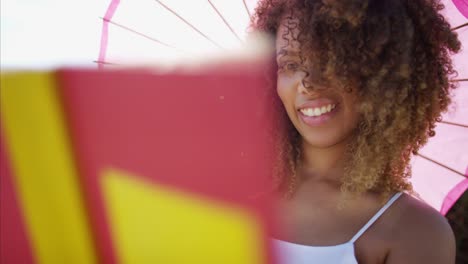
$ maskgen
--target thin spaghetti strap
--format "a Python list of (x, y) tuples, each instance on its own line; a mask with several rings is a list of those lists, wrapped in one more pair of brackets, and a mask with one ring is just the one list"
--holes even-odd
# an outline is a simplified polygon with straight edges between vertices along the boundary
[(360, 229), (350, 241), (352, 243), (354, 243), (378, 218), (398, 199), (402, 194), (401, 192), (394, 194), (393, 196), (374, 216)]

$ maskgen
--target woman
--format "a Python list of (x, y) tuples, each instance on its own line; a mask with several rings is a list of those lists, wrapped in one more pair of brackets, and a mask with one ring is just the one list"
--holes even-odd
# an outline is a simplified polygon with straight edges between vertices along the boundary
[(274, 235), (274, 242), (284, 263), (408, 263), (441, 264), (454, 263), (455, 247), (453, 233), (445, 218), (436, 211), (406, 193), (411, 193), (409, 157), (418, 151), (434, 133), (435, 124), (450, 103), (449, 92), (455, 86), (448, 79), (454, 73), (449, 55), (460, 50), (460, 43), (447, 22), (437, 13), (443, 8), (437, 0), (266, 0), (260, 2), (253, 20), (255, 28), (273, 34), (276, 38), (277, 91), (286, 115), (280, 156), (282, 163), (275, 178), (276, 188), (284, 197), (280, 202), (280, 217), (286, 229)]

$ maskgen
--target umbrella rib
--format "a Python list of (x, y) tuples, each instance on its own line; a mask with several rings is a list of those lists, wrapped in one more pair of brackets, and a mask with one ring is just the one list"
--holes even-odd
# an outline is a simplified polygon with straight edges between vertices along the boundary
[(456, 27), (455, 27), (450, 30), (454, 31), (462, 28), (468, 26), (468, 22), (466, 23), (465, 23)]
[(422, 158), (428, 161), (438, 165), (457, 174), (461, 176), (466, 178), (467, 176), (460, 172), (441, 163), (430, 158), (419, 153), (415, 155), (417, 155)]
[(243, 3), (249, 17), (250, 18), (251, 18), (251, 14), (247, 5), (246, 1), (244, 0), (243, 1)]
[(465, 128), (468, 128), (468, 125), (460, 124), (451, 122), (443, 121), (438, 122), (441, 123), (449, 125), (457, 126)]
[(120, 65), (120, 64), (108, 62), (109, 61), (102, 61), (96, 60), (92, 62), (100, 65), (111, 65), (116, 66)]
[(159, 40), (142, 33), (123, 25), (108, 19), (104, 18), (101, 17), (101, 19), (121, 28), (128, 31), (138, 35), (145, 38), (162, 45), (167, 47), (172, 48), (180, 52), (182, 52), (181, 51), (174, 47)]
[(215, 6), (210, 0), (208, 0), (209, 3), (214, 10), (223, 21), (224, 23), (235, 36), (242, 44), (243, 41), (241, 39), (233, 29), (224, 17)]
[(213, 44), (219, 48), (223, 49), (222, 47), (206, 35), (203, 33), (189, 22), (170, 8), (164, 4), (160, 1), (158, 0), (154, 0), (157, 2), (163, 7), (170, 12), (176, 16), (181, 20), (187, 25), (197, 32), (206, 39)]
[(456, 82), (464, 82), (468, 81), (468, 78), (464, 78), (460, 79), (453, 79), (449, 81)]

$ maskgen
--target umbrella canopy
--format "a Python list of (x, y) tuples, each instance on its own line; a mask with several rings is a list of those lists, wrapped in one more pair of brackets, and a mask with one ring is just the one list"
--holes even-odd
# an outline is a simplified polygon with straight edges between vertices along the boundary
[[(100, 67), (108, 65), (139, 61), (149, 62), (155, 64), (181, 58), (205, 56), (210, 53), (229, 50), (240, 46), (245, 40), (251, 14), (256, 4), (256, 0), (245, 1), (197, 0), (188, 1), (178, 0), (165, 1), (161, 0), (112, 0), (106, 13), (103, 17), (103, 25), (100, 52), (97, 62)], [(436, 127), (436, 134), (412, 161), (413, 176), (412, 181), (415, 189), (423, 200), (441, 212), (444, 215), (468, 187), (468, 81), (468, 52), (464, 50), (452, 58), (459, 75), (451, 81), (459, 83), (459, 88), (453, 92), (453, 103), (450, 107), (450, 111), (443, 116), (443, 121)], [(446, 7), (443, 13), (457, 32), (462, 43), (468, 43), (468, 0), (443, 0)]]
[(452, 206), (468, 187), (468, 90), (468, 52), (466, 49), (468, 41), (468, 1), (464, 0), (444, 1), (446, 8), (442, 14), (447, 18), (458, 35), (463, 47), (461, 52), (453, 56), (453, 61), (458, 74), (452, 81), (457, 82), (459, 86), (453, 93), (453, 102), (448, 111), (443, 117), (443, 120), (436, 127), (436, 136), (430, 139), (427, 145), (419, 151), (419, 155), (415, 156), (412, 164), (413, 174), (412, 181), (415, 189), (425, 201), (437, 209), (445, 215)]
[(138, 0), (130, 1), (112, 0), (106, 13), (102, 18), (103, 24), (100, 53), (97, 63), (118, 64), (133, 62), (149, 62), (156, 64), (180, 58), (200, 57), (210, 53), (222, 52), (240, 47), (244, 42), (250, 20), (250, 10), (254, 5), (253, 1), (195, 0), (191, 1), (175, 0), (170, 1), (158, 0)]

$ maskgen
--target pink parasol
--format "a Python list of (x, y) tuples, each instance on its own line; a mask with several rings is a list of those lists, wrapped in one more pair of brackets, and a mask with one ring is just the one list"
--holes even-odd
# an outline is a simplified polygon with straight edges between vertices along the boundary
[[(103, 18), (101, 44), (99, 57), (96, 61), (100, 68), (110, 65), (139, 61), (149, 62), (153, 64), (182, 57), (199, 57), (210, 53), (229, 50), (241, 46), (245, 40), (251, 14), (257, 0), (242, 1), (204, 0), (194, 0), (190, 1), (176, 0), (167, 1), (161, 0), (112, 0)], [(453, 57), (458, 74), (452, 81), (459, 83), (459, 88), (453, 92), (453, 103), (436, 129), (436, 134), (412, 161), (413, 176), (412, 181), (415, 189), (422, 199), (445, 215), (450, 208), (468, 187), (468, 52), (464, 50)], [(447, 18), (463, 43), (468, 43), (468, 0), (443, 0), (446, 7), (443, 13)]]
[[(412, 181), (415, 189), (421, 196), (424, 200), (445, 215), (452, 206), (468, 187), (468, 90), (468, 52), (465, 45), (461, 52), (453, 56), (453, 60), (459, 75), (452, 80), (459, 83), (459, 87), (453, 93), (453, 102), (448, 112), (443, 116), (443, 120), (438, 125), (436, 129), (436, 136), (430, 139), (428, 143), (413, 160), (412, 165), (413, 174)], [(462, 43), (468, 43), (468, 1), (463, 0), (444, 1), (446, 8), (443, 14), (448, 19), (452, 26), (453, 30), (456, 30)]]
[(246, 37), (246, 30), (250, 21), (250, 13), (256, 2), (251, 0), (246, 1), (202, 0), (187, 1), (179, 0), (166, 1), (162, 0), (138, 0), (134, 1), (118, 0), (111, 0), (108, 9), (103, 17), (101, 44), (99, 57), (96, 62), (101, 66), (105, 64), (121, 64), (131, 62), (149, 62), (153, 64), (169, 61), (182, 57), (186, 58), (203, 56), (211, 53), (235, 49), (242, 45)]

